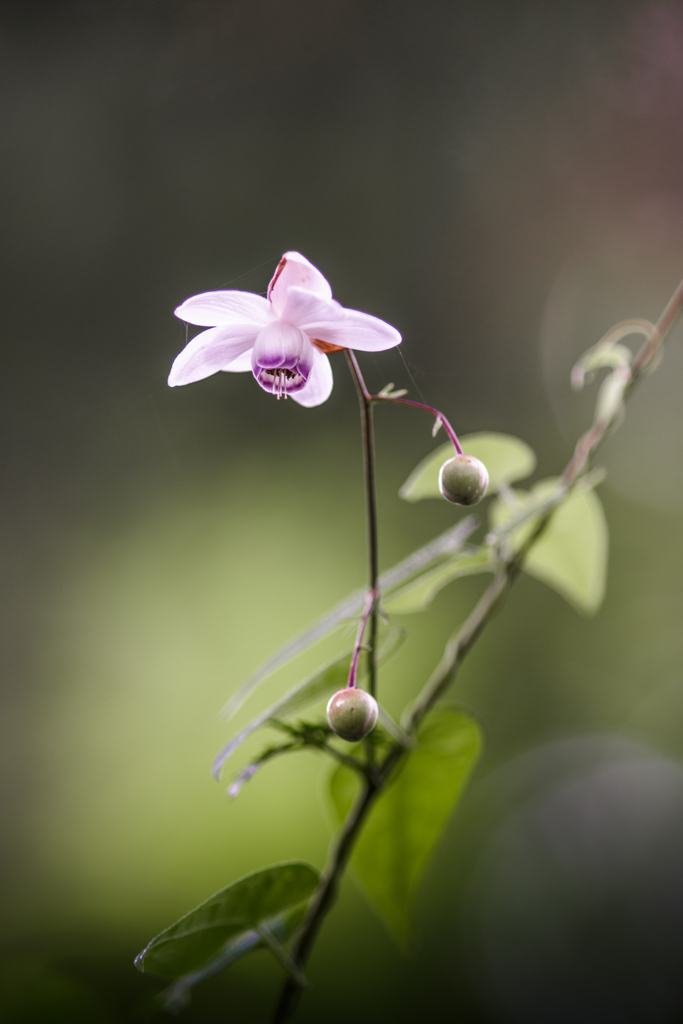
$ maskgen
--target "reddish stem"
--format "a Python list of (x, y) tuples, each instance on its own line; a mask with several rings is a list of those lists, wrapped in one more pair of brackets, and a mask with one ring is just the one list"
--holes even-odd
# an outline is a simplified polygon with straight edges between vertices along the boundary
[(358, 665), (365, 629), (376, 602), (377, 598), (377, 592), (373, 590), (369, 590), (366, 598), (366, 602), (362, 617), (358, 628), (349, 673), (347, 688), (352, 688), (356, 687), (356, 682)]
[(353, 351), (347, 349), (349, 359), (353, 364), (363, 395), (367, 402), (395, 402), (423, 409), (434, 415), (437, 420), (442, 422), (445, 430), (458, 455), (463, 455), (463, 450), (456, 434), (446, 417), (437, 409), (426, 404), (400, 397), (387, 396), (379, 394), (373, 395), (368, 390)]
[(372, 401), (385, 401), (396, 402), (420, 408), (431, 413), (439, 420), (443, 423), (444, 429), (455, 449), (458, 455), (463, 455), (463, 450), (455, 432), (446, 417), (437, 409), (426, 404), (407, 399), (400, 397), (395, 398), (390, 396), (375, 395), (370, 397)]

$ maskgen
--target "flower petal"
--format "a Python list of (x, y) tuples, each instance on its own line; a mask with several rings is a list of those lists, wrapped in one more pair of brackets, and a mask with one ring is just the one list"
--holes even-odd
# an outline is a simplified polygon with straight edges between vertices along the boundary
[(345, 319), (345, 312), (342, 306), (334, 300), (322, 298), (307, 290), (293, 285), (288, 290), (280, 315), (280, 319), (305, 331), (308, 335), (313, 336), (307, 324), (327, 323)]
[(313, 407), (321, 404), (329, 398), (333, 385), (333, 376), (329, 358), (315, 349), (315, 360), (306, 385), (299, 391), (291, 393), (289, 397), (304, 407)]
[[(254, 345), (259, 328), (242, 324), (238, 325), (216, 327), (202, 332), (190, 341), (176, 358), (172, 366), (168, 381), (169, 386), (184, 385), (207, 377), (227, 367)], [(243, 369), (251, 370), (251, 361)]]
[(271, 308), (267, 299), (256, 294), (239, 291), (226, 290), (202, 293), (188, 298), (174, 311), (176, 316), (185, 321), (200, 326), (222, 326), (234, 324), (252, 324), (263, 328), (273, 318)]
[(324, 299), (332, 299), (332, 291), (330, 285), (321, 273), (303, 256), (297, 252), (287, 252), (282, 257), (268, 288), (267, 294), (273, 305), (275, 312), (279, 315), (284, 305), (289, 288), (294, 286), (302, 288)]
[(396, 346), (402, 342), (401, 334), (393, 327), (379, 318), (357, 311), (343, 308), (344, 318), (302, 323), (297, 325), (311, 337), (328, 343), (362, 351), (382, 351)]
[(221, 367), (222, 371), (229, 372), (244, 372), (252, 370), (252, 349), (249, 348), (226, 366)]

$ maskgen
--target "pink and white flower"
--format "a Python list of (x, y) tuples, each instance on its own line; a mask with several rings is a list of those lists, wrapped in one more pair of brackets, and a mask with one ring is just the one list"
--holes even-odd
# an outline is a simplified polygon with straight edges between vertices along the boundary
[(328, 353), (348, 348), (363, 351), (383, 351), (401, 343), (400, 333), (387, 323), (368, 314), (345, 308), (333, 299), (330, 285), (321, 273), (299, 253), (287, 252), (282, 258), (269, 285), (266, 298), (257, 294), (232, 290), (206, 292), (189, 298), (175, 310), (175, 315), (187, 322), (209, 328), (192, 339), (174, 361), (168, 380), (170, 386), (185, 385), (221, 371), (236, 372), (251, 371), (262, 388), (280, 398), (290, 396), (303, 406), (312, 407), (326, 401), (332, 391), (333, 379)]

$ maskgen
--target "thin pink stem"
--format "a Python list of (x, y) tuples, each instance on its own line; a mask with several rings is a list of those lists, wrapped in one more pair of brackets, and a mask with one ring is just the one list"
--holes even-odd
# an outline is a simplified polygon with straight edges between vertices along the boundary
[(439, 420), (443, 423), (444, 429), (455, 449), (458, 455), (463, 454), (463, 450), (455, 432), (446, 417), (437, 409), (426, 404), (407, 399), (400, 397), (395, 398), (390, 396), (375, 395), (370, 397), (372, 401), (383, 401), (396, 402), (420, 408), (431, 413)]
[(377, 594), (375, 590), (369, 590), (366, 598), (366, 602), (361, 620), (357, 632), (350, 668), (347, 687), (352, 688), (356, 687), (356, 682), (359, 659), (365, 630), (369, 619), (375, 605)]
[(437, 420), (442, 422), (445, 430), (458, 455), (463, 454), (463, 450), (455, 432), (446, 417), (437, 409), (426, 404), (403, 398), (381, 395), (372, 395), (368, 390), (353, 351), (347, 350), (348, 356), (354, 367), (363, 395), (367, 402), (396, 402), (420, 408), (433, 414)]
[(347, 357), (352, 364), (357, 378), (357, 382), (361, 389), (362, 394), (366, 401), (370, 402), (375, 398), (369, 393), (353, 350), (347, 348)]

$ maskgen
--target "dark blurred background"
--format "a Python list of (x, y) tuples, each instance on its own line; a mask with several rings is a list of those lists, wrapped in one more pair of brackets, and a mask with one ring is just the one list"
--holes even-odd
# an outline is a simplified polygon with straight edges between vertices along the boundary
[[(574, 359), (618, 318), (656, 316), (683, 273), (683, 4), (677, 0), (514, 0), (127, 0), (36, 3), (26, 0), (0, 10), (0, 186), (4, 345), (0, 381), (2, 782), (0, 1022), (145, 1020), (159, 983), (134, 971), (132, 958), (156, 931), (241, 874), (285, 857), (322, 863), (329, 831), (322, 794), (327, 767), (311, 753), (265, 769), (232, 805), (208, 774), (211, 758), (232, 730), (217, 714), (234, 688), (278, 643), (364, 580), (364, 520), (357, 409), (342, 357), (334, 356), (335, 390), (319, 410), (274, 401), (247, 375), (221, 375), (170, 391), (165, 376), (186, 335), (172, 308), (193, 293), (227, 286), (263, 292), (282, 251), (299, 249), (325, 273), (342, 303), (382, 316), (403, 331), (403, 349), (361, 360), (373, 388), (392, 381), (445, 410), (460, 433), (489, 429), (520, 435), (538, 451), (538, 478), (559, 472), (590, 415), (592, 396), (571, 394), (567, 376)], [(301, 1022), (454, 1020), (464, 1024), (669, 1022), (683, 1020), (683, 675), (682, 671), (683, 351), (679, 330), (660, 369), (634, 396), (626, 423), (600, 453), (609, 475), (600, 490), (611, 527), (610, 575), (604, 607), (589, 621), (536, 581), (523, 578), (463, 671), (454, 697), (483, 720), (488, 746), (477, 777), (425, 880), (416, 955), (402, 958), (349, 879), (309, 967), (315, 986), (300, 1006)], [(416, 462), (433, 448), (429, 418), (403, 408), (377, 414), (383, 568), (455, 521), (446, 503), (403, 504), (396, 491)], [(384, 700), (398, 715), (484, 584), (472, 578), (443, 591), (430, 615), (412, 617), (405, 655), (387, 671)], [(257, 954), (197, 991), (186, 1021), (265, 1020), (282, 976), (267, 954)], [(320, 661), (323, 647), (282, 672), (240, 715), (239, 723)]]

